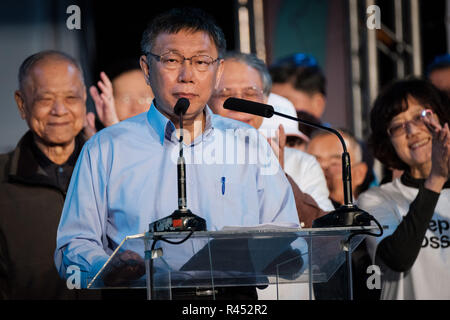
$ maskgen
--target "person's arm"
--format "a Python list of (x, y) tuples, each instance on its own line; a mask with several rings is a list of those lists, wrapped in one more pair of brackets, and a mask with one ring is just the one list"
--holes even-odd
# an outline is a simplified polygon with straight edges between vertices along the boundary
[(424, 237), (438, 200), (439, 194), (425, 188), (421, 187), (417, 196), (411, 204), (408, 212), (396, 229), (393, 234), (383, 239), (379, 244), (376, 251), (376, 259), (380, 259), (391, 269), (398, 272), (404, 272), (410, 269), (413, 265), (419, 253)]
[(76, 266), (82, 273), (82, 287), (86, 286), (88, 281), (97, 273), (110, 256), (105, 251), (106, 236), (105, 235), (107, 215), (106, 184), (107, 178), (105, 173), (108, 156), (108, 146), (103, 144), (101, 153), (98, 139), (90, 140), (85, 144), (74, 169), (65, 202), (57, 234), (57, 247), (54, 258), (57, 269), (62, 279), (71, 276), (67, 269), (71, 266)]
[(415, 199), (411, 204), (408, 212), (396, 229), (392, 235), (382, 240), (378, 246), (376, 253), (376, 257), (381, 259), (388, 267), (395, 271), (402, 272), (409, 270), (413, 265), (420, 251), (423, 239), (432, 217), (441, 191), (449, 175), (449, 161), (450, 151), (448, 146), (450, 143), (450, 132), (447, 124), (442, 127), (434, 120), (427, 123), (431, 133), (433, 134), (431, 160), (432, 164), (431, 171), (423, 186), (420, 187), (418, 194)]
[(326, 212), (321, 209), (313, 198), (309, 195), (301, 191), (298, 186), (290, 176), (286, 172), (286, 176), (291, 186), (293, 191), (299, 219), (302, 227), (307, 228), (312, 228), (312, 221), (326, 214)]

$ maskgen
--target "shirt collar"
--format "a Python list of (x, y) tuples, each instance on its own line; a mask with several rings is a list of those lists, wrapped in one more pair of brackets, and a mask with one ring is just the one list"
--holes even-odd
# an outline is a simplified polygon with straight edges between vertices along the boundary
[[(171, 140), (172, 134), (176, 130), (175, 126), (172, 121), (162, 114), (156, 107), (153, 100), (152, 104), (147, 114), (147, 118), (150, 125), (155, 131), (158, 136), (160, 144), (164, 146), (164, 140), (166, 139)], [(193, 144), (196, 144), (196, 141), (199, 141), (198, 138), (202, 139), (208, 136), (212, 133), (214, 126), (214, 119), (213, 114), (210, 108), (206, 105), (203, 111), (205, 114), (205, 129), (201, 136), (196, 138)]]
[[(409, 187), (418, 188), (424, 185), (426, 179), (421, 179), (413, 178), (410, 173), (406, 171), (406, 172), (403, 173), (400, 179), (401, 179), (402, 184)], [(446, 189), (450, 188), (450, 180), (447, 180), (443, 187), (443, 189)]]
[[(35, 185), (42, 185), (59, 188), (64, 194), (67, 189), (67, 186), (60, 186), (54, 176), (48, 174), (53, 169), (58, 166), (55, 164), (45, 156), (35, 144), (32, 132), (29, 130), (20, 140), (16, 148), (12, 153), (11, 163), (8, 174), (10, 181), (15, 181)], [(74, 151), (65, 164), (61, 165), (69, 177), (70, 177), (77, 159), (85, 140), (81, 132), (79, 135), (75, 137), (75, 147)]]

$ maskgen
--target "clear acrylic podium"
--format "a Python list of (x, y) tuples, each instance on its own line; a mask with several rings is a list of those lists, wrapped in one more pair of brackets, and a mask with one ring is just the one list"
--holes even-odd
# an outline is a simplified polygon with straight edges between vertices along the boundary
[[(171, 300), (173, 288), (189, 288), (211, 290), (211, 299), (215, 299), (214, 292), (216, 287), (241, 286), (252, 286), (263, 288), (270, 286), (276, 290), (276, 298), (283, 299), (282, 285), (302, 284), (306, 289), (308, 298), (313, 298), (313, 284), (327, 282), (341, 265), (351, 258), (351, 253), (363, 239), (364, 235), (357, 235), (346, 241), (352, 233), (372, 230), (377, 227), (318, 228), (310, 229), (284, 228), (247, 228), (243, 227), (219, 231), (181, 232), (160, 232), (139, 234), (126, 237), (113, 253), (110, 258), (95, 276), (89, 280), (88, 288), (94, 289), (117, 288), (146, 288), (148, 300)], [(108, 276), (116, 256), (127, 250), (137, 253), (140, 258), (131, 262), (133, 264), (141, 264), (142, 273), (131, 277), (122, 277), (117, 281), (111, 281)], [(351, 280), (351, 263), (347, 271), (347, 276)], [(350, 300), (352, 289), (350, 280), (348, 291)], [(178, 244), (171, 244), (175, 242), (183, 242)]]

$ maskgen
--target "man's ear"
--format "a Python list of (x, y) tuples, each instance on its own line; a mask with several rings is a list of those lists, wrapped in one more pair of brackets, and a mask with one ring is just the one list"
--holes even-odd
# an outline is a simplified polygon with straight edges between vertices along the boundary
[(361, 162), (353, 166), (352, 167), (352, 182), (355, 188), (359, 187), (364, 181), (368, 170), (368, 167), (366, 163), (365, 162)]
[(21, 118), (25, 120), (26, 118), (26, 114), (25, 101), (22, 92), (18, 90), (16, 90), (14, 96)]
[(148, 58), (144, 55), (142, 55), (139, 61), (142, 72), (143, 71), (146, 83), (149, 85), (150, 85), (149, 76), (149, 67), (147, 59)]
[(313, 110), (317, 111), (316, 113), (315, 111), (315, 116), (319, 118), (323, 115), (325, 108), (326, 103), (326, 99), (324, 95), (321, 93), (314, 93), (312, 97)]

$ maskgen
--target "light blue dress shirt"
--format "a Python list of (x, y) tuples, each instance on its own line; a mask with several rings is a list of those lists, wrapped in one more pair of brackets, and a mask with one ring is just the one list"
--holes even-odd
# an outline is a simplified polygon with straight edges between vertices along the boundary
[[(67, 278), (66, 269), (74, 264), (91, 277), (98, 271), (121, 241), (127, 236), (148, 231), (149, 223), (172, 214), (178, 207), (177, 182), (177, 161), (179, 146), (175, 126), (152, 105), (149, 111), (102, 130), (86, 142), (75, 167), (66, 198), (57, 234), (57, 248), (55, 254), (55, 264), (61, 276)], [(293, 192), (267, 141), (252, 128), (241, 122), (215, 115), (206, 106), (205, 111), (206, 119), (204, 132), (189, 145), (184, 145), (184, 155), (186, 159), (187, 195), (187, 207), (195, 214), (205, 219), (208, 231), (219, 230), (226, 226), (250, 226), (271, 222), (284, 222), (299, 223)]]

